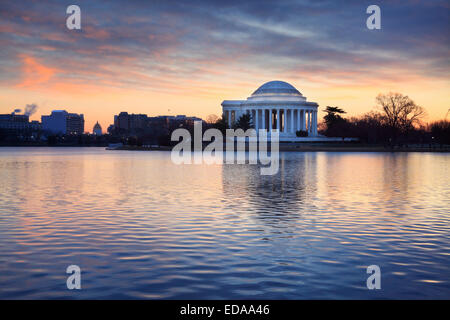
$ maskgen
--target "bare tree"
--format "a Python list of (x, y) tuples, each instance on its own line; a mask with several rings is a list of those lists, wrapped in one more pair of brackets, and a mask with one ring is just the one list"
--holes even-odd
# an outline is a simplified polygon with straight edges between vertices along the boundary
[(214, 124), (219, 120), (219, 116), (218, 116), (214, 114), (211, 114), (207, 116), (206, 122), (210, 124)]
[(385, 94), (379, 94), (376, 98), (377, 103), (383, 112), (385, 119), (387, 125), (393, 129), (394, 137), (396, 136), (398, 132), (405, 132), (412, 128), (415, 124), (419, 124), (421, 119), (425, 116), (425, 111), (422, 107), (417, 105), (407, 96), (397, 93), (391, 93)]

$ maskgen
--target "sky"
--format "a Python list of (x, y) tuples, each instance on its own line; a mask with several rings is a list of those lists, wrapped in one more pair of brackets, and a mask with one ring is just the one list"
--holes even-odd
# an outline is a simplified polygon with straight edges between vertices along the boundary
[[(240, 0), (168, 1), (106, 0), (36, 1), (0, 1), (0, 113), (8, 113), (32, 103), (39, 105), (37, 111), (30, 119), (35, 120), (57, 108), (85, 115), (85, 131), (90, 131), (97, 120), (105, 130), (118, 112), (144, 113), (150, 116), (183, 114), (205, 118), (210, 114), (220, 115), (222, 100), (245, 99), (263, 83), (273, 80), (287, 81), (296, 87), (308, 100), (317, 102), (321, 111), (328, 105), (342, 107), (349, 116), (357, 116), (376, 109), (375, 98), (379, 93), (398, 92), (407, 95), (428, 112), (425, 121), (443, 119), (450, 105), (450, 2), (433, 0), (371, 1), (299, 0), (282, 1)], [(69, 30), (66, 26), (66, 9), (71, 3), (81, 7), (81, 30)], [(366, 27), (367, 7), (375, 3), (381, 8), (381, 30), (370, 30)]]

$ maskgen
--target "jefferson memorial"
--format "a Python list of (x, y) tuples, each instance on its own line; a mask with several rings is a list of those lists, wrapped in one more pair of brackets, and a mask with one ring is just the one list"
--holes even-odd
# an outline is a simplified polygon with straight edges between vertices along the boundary
[(249, 97), (245, 100), (224, 100), (222, 103), (223, 113), (230, 127), (236, 121), (245, 113), (249, 113), (252, 118), (253, 125), (256, 130), (262, 129), (269, 130), (279, 130), (280, 139), (285, 140), (297, 140), (296, 131), (308, 131), (308, 137), (317, 137), (317, 118), (318, 104), (314, 102), (310, 102), (293, 86), (287, 82), (279, 81), (271, 81), (262, 85)]

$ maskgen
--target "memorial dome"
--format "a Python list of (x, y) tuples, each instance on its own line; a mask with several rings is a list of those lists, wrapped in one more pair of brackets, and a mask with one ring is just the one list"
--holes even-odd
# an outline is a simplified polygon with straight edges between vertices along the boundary
[(266, 83), (261, 86), (255, 91), (253, 92), (252, 97), (256, 96), (267, 95), (285, 95), (302, 96), (302, 95), (295, 87), (288, 83), (283, 81), (271, 81)]

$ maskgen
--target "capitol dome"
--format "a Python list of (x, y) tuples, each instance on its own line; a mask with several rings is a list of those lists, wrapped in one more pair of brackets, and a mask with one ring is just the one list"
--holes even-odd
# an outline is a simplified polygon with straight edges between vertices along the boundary
[(269, 95), (282, 95), (286, 94), (291, 95), (301, 96), (301, 94), (295, 87), (288, 83), (283, 81), (269, 81), (271, 82), (267, 82), (261, 86), (255, 91), (253, 92), (252, 96)]
[(99, 123), (97, 122), (99, 121), (97, 121), (93, 128), (93, 133), (96, 135), (102, 135), (102, 129)]

